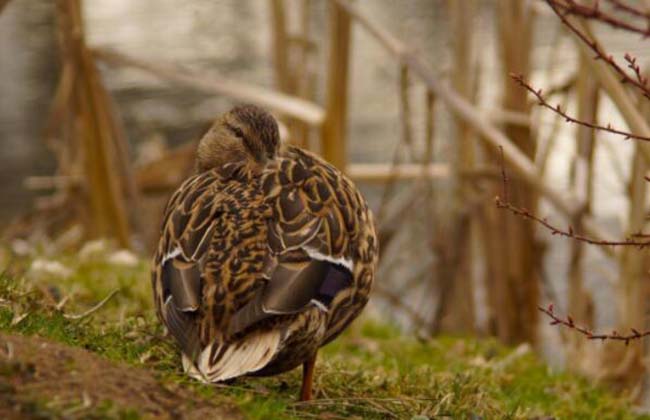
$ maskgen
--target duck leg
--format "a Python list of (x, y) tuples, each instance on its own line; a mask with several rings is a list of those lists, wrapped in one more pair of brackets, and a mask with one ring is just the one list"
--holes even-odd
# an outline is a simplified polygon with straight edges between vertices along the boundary
[(314, 368), (316, 360), (316, 353), (309, 359), (303, 363), (303, 374), (301, 391), (300, 396), (300, 401), (306, 401), (311, 400), (312, 396), (312, 388)]

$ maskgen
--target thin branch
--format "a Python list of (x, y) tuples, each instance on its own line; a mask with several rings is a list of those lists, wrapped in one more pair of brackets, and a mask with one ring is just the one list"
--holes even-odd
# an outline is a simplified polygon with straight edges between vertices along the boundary
[(640, 67), (637, 63), (637, 58), (628, 53), (624, 54), (624, 59), (627, 63), (629, 68), (633, 71), (638, 82), (644, 86), (647, 86), (648, 82), (648, 77), (644, 76), (642, 71)]
[[(561, 212), (572, 218), (579, 210), (577, 200), (573, 195), (562, 192), (555, 186), (544, 181), (533, 161), (527, 156), (494, 124), (478, 111), (476, 107), (456, 92), (453, 88), (431, 69), (430, 65), (418, 55), (412, 47), (405, 44), (382, 26), (373, 21), (366, 16), (354, 5), (348, 0), (335, 0), (337, 4), (344, 8), (356, 22), (402, 63), (406, 63), (414, 74), (423, 82), (440, 103), (444, 103), (451, 114), (465, 122), (477, 133), (478, 137), (488, 147), (496, 150), (501, 144), (503, 148), (505, 158), (516, 171), (518, 176), (532, 188), (534, 188)], [(591, 217), (584, 217), (582, 225), (584, 230), (594, 237), (606, 237), (600, 226), (596, 225)], [(606, 255), (615, 256), (610, 248), (602, 248)]]
[(533, 221), (547, 229), (551, 234), (569, 238), (582, 242), (594, 245), (605, 246), (633, 246), (642, 249), (650, 246), (650, 240), (639, 240), (631, 238), (644, 238), (645, 235), (638, 233), (627, 239), (613, 241), (593, 238), (575, 232), (571, 225), (566, 229), (560, 228), (550, 223), (546, 218), (542, 218), (527, 209), (512, 204), (509, 200), (509, 190), (507, 174), (506, 174), (502, 153), (501, 158), (501, 168), (503, 188), (503, 200), (500, 196), (495, 197), (495, 203), (498, 208), (506, 210), (517, 216)]
[[(578, 3), (574, 0), (547, 0), (547, 3), (553, 3), (555, 7), (562, 10), (562, 15), (571, 15), (578, 16), (585, 19), (594, 20), (604, 23), (614, 28), (642, 35), (644, 37), (650, 37), (650, 26), (642, 27), (636, 24), (625, 21), (608, 12), (602, 10), (596, 1), (592, 6)], [(617, 2), (627, 10), (631, 8), (621, 2)]]
[[(557, 0), (546, 0), (547, 3), (562, 22), (569, 29), (596, 54), (595, 59), (600, 59), (606, 62), (621, 78), (621, 82), (625, 84), (631, 84), (641, 91), (646, 98), (650, 99), (650, 86), (631, 76), (614, 60), (612, 56), (607, 54), (600, 45), (596, 41), (589, 38), (586, 34), (581, 31), (567, 18), (566, 5), (561, 3)], [(564, 12), (559, 9), (564, 7)], [(649, 32), (646, 36), (650, 36)]]
[(538, 105), (550, 110), (564, 118), (566, 122), (581, 125), (589, 128), (622, 136), (626, 139), (633, 139), (650, 142), (650, 137), (638, 135), (633, 133), (613, 128), (610, 124), (604, 126), (577, 119), (567, 114), (567, 112), (561, 108), (559, 104), (555, 106), (548, 103), (544, 97), (541, 89), (535, 89), (524, 79), (523, 75), (510, 73), (510, 76), (521, 86), (533, 94), (538, 99)]
[(621, 0), (607, 0), (615, 9), (630, 14), (630, 15), (650, 21), (650, 11), (645, 11), (639, 8), (626, 3)]
[(565, 319), (555, 314), (553, 304), (551, 304), (546, 308), (538, 305), (538, 310), (547, 315), (551, 320), (549, 324), (553, 326), (559, 325), (564, 326), (577, 332), (585, 336), (591, 340), (612, 340), (623, 341), (627, 345), (631, 341), (643, 338), (643, 337), (650, 336), (650, 330), (640, 331), (634, 328), (630, 328), (631, 332), (630, 334), (621, 334), (614, 330), (610, 333), (601, 333), (597, 334), (585, 327), (576, 324), (569, 314)]
[[(527, 209), (515, 206), (503, 200), (497, 195), (495, 202), (498, 208), (507, 210), (516, 215), (533, 221), (539, 224), (551, 232), (551, 234), (561, 236), (594, 245), (605, 246), (634, 246), (642, 249), (650, 246), (650, 241), (641, 241), (630, 239), (612, 241), (595, 239), (575, 232), (570, 225), (565, 229), (560, 228), (550, 223), (546, 218), (542, 218), (534, 214)], [(632, 237), (644, 237), (644, 235), (636, 234)]]

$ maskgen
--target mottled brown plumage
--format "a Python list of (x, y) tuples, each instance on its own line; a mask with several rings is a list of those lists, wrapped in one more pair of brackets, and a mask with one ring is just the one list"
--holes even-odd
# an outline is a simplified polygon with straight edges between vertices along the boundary
[(349, 179), (316, 155), (292, 146), (280, 146), (277, 125), (272, 116), (254, 105), (236, 108), (219, 118), (200, 142), (197, 161), (198, 173), (183, 183), (169, 201), (164, 216), (159, 247), (154, 259), (153, 281), (154, 297), (159, 317), (180, 344), (185, 368), (190, 375), (205, 381), (220, 381), (244, 375), (268, 375), (283, 372), (305, 363), (302, 399), (310, 396), (311, 369), (317, 350), (338, 335), (360, 312), (367, 302), (374, 276), (377, 259), (377, 243), (372, 215), (364, 199)]

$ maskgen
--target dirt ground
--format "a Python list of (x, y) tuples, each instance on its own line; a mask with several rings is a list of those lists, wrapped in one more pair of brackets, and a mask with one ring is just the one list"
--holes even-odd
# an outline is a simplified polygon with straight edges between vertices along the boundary
[(140, 368), (110, 361), (83, 349), (71, 347), (40, 338), (16, 335), (0, 334), (0, 419), (64, 418), (92, 418), (113, 417), (138, 418), (135, 413), (144, 418), (165, 419), (239, 419), (244, 418), (237, 408), (213, 403), (198, 396), (189, 390), (161, 383), (152, 373)]

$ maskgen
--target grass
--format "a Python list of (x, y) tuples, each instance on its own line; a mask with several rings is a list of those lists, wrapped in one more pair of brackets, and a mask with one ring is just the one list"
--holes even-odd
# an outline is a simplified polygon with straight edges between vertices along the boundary
[[(230, 385), (203, 385), (185, 377), (180, 370), (180, 361), (173, 344), (162, 336), (162, 329), (154, 317), (150, 298), (148, 266), (144, 261), (126, 266), (107, 262), (108, 250), (91, 258), (61, 257), (55, 259), (66, 271), (26, 269), (34, 264), (33, 258), (15, 262), (9, 272), (0, 278), (0, 331), (45, 337), (76, 347), (81, 347), (110, 359), (152, 370), (165, 383), (188, 388), (211, 400), (235, 403), (250, 419), (287, 418), (413, 418), (537, 418), (545, 416), (578, 419), (622, 419), (643, 418), (634, 414), (626, 400), (580, 377), (552, 371), (525, 346), (515, 349), (504, 347), (494, 340), (457, 337), (439, 337), (425, 341), (403, 334), (395, 327), (369, 320), (358, 323), (347, 333), (322, 351), (317, 366), (317, 399), (308, 403), (297, 403), (295, 399), (300, 383), (300, 370), (272, 378), (255, 378), (239, 380)], [(79, 320), (67, 319), (63, 314), (82, 313), (117, 288), (121, 290), (107, 304), (89, 316)], [(97, 407), (99, 417), (106, 413), (127, 412), (113, 406), (110, 411)], [(67, 296), (71, 296), (61, 310), (56, 308), (56, 303)], [(137, 413), (129, 412), (128, 418), (138, 418)]]

